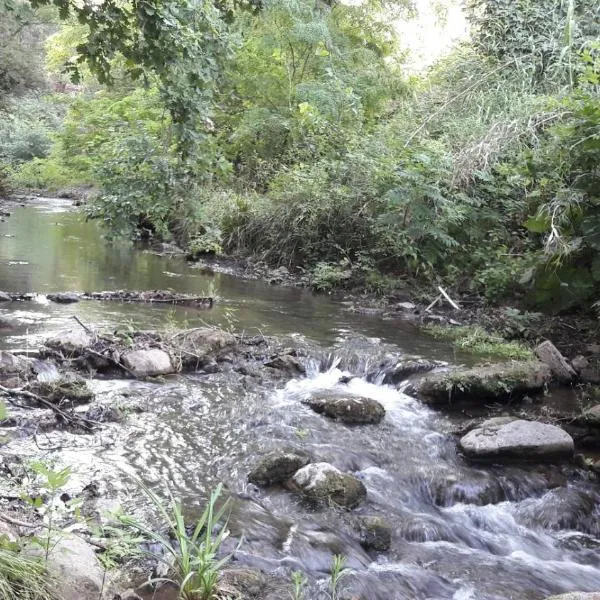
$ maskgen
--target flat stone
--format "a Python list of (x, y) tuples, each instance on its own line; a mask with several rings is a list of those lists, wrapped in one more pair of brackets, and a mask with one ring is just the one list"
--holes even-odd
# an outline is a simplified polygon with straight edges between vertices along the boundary
[(574, 451), (574, 443), (570, 435), (559, 427), (535, 421), (529, 421), (517, 419), (505, 422), (493, 419), (486, 421), (463, 437), (458, 445), (467, 456), (474, 458), (515, 458), (527, 460), (533, 458), (559, 458), (572, 456)]
[(352, 475), (342, 472), (331, 464), (322, 462), (310, 464), (297, 471), (292, 480), (299, 490), (310, 500), (324, 502), (329, 502), (344, 507), (353, 508), (366, 498), (367, 492), (363, 483)]
[(47, 298), (52, 301), (56, 303), (66, 304), (80, 302), (80, 297), (77, 293), (71, 292), (65, 292), (63, 293), (55, 293), (47, 294)]
[(542, 363), (547, 364), (558, 381), (562, 383), (568, 383), (574, 379), (577, 375), (574, 369), (569, 364), (562, 354), (558, 350), (548, 339), (540, 344), (535, 349), (535, 353)]
[(274, 451), (266, 455), (260, 459), (255, 467), (248, 475), (248, 481), (257, 485), (262, 486), (286, 482), (297, 471), (308, 464), (310, 460), (309, 455), (292, 450), (284, 450), (282, 451)]
[(379, 402), (373, 399), (369, 398), (354, 396), (315, 396), (301, 401), (317, 413), (336, 419), (349, 424), (375, 424), (380, 422), (385, 415), (385, 409)]
[(428, 404), (450, 404), (462, 401), (508, 400), (539, 392), (550, 382), (552, 374), (549, 367), (545, 363), (534, 361), (515, 361), (465, 369), (456, 369), (452, 371), (435, 373), (426, 376), (410, 388), (407, 393), (416, 393)]
[(125, 353), (121, 358), (124, 365), (135, 375), (139, 377), (148, 377), (169, 374), (175, 372), (170, 355), (166, 352), (162, 350), (154, 348), (145, 350), (136, 350)]

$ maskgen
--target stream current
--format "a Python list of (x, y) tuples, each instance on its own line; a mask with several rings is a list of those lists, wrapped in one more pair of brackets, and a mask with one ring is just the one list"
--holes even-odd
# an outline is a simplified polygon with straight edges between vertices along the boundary
[[(192, 327), (208, 323), (257, 334), (288, 336), (291, 345), (304, 344), (329, 359), (307, 358), (307, 375), (276, 387), (251, 384), (244, 377), (223, 373), (172, 376), (163, 383), (93, 380), (89, 383), (99, 397), (124, 406), (138, 404), (145, 410), (131, 415), (125, 425), (110, 424), (91, 436), (56, 431), (32, 440), (31, 436), (16, 437), (7, 447), (25, 457), (37, 457), (40, 451), (75, 469), (74, 488), (94, 479), (127, 504), (130, 490), (115, 469), (127, 469), (161, 492), (170, 488), (192, 516), (198, 511), (211, 488), (221, 481), (235, 498), (229, 524), (236, 542), (236, 562), (287, 577), (297, 569), (310, 576), (309, 600), (320, 599), (334, 554), (344, 554), (353, 574), (344, 581), (345, 597), (369, 600), (461, 600), (542, 599), (562, 591), (600, 591), (600, 488), (588, 473), (569, 465), (475, 465), (467, 463), (456, 451), (455, 419), (365, 375), (386, 356), (413, 355), (464, 363), (448, 346), (421, 334), (408, 323), (354, 315), (338, 302), (296, 288), (280, 288), (221, 274), (205, 275), (179, 258), (167, 258), (126, 246), (107, 244), (95, 223), (85, 223), (66, 201), (40, 198), (34, 205), (14, 208), (12, 216), (0, 225), (0, 289), (9, 292), (29, 292), (170, 289), (177, 292), (215, 295), (220, 299), (212, 311), (98, 301), (59, 306), (43, 299), (0, 305), (0, 316), (13, 320), (13, 328), (0, 331), (0, 348), (12, 350), (35, 349), (45, 337), (75, 325), (72, 316), (98, 329)], [(271, 450), (291, 445), (362, 479), (368, 491), (367, 501), (350, 513), (327, 508), (316, 510), (282, 487), (259, 489), (247, 483), (246, 476), (259, 457)], [(327, 389), (374, 398), (386, 407), (385, 421), (378, 425), (350, 427), (315, 414), (299, 401), (304, 397)], [(365, 551), (351, 522), (356, 514), (382, 515), (392, 525), (392, 546), (387, 552)], [(343, 374), (356, 376), (340, 384)]]

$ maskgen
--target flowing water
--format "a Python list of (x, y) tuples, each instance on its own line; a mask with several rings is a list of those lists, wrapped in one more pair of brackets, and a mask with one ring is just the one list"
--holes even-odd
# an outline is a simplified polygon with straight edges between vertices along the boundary
[[(206, 322), (256, 333), (290, 336), (290, 343), (306, 343), (331, 360), (307, 359), (308, 375), (275, 388), (249, 383), (246, 378), (223, 373), (176, 376), (161, 384), (106, 380), (90, 382), (97, 394), (123, 406), (143, 405), (144, 411), (130, 418), (127, 426), (113, 424), (90, 436), (54, 432), (34, 440), (26, 436), (10, 444), (24, 456), (38, 456), (40, 449), (77, 469), (74, 487), (93, 478), (128, 503), (129, 485), (114, 473), (116, 467), (133, 472), (160, 491), (167, 487), (183, 498), (187, 512), (194, 513), (217, 482), (223, 482), (235, 499), (230, 524), (237, 545), (236, 562), (288, 577), (296, 569), (310, 576), (309, 600), (321, 599), (333, 554), (344, 554), (353, 573), (344, 583), (350, 598), (374, 599), (537, 600), (561, 591), (600, 591), (600, 489), (587, 473), (569, 465), (469, 465), (458, 455), (450, 417), (434, 411), (395, 388), (364, 377), (383, 356), (411, 353), (444, 360), (459, 360), (447, 346), (420, 334), (409, 323), (356, 316), (329, 298), (292, 288), (279, 288), (220, 274), (205, 276), (178, 258), (168, 258), (103, 241), (96, 224), (82, 222), (67, 202), (40, 200), (37, 206), (19, 207), (0, 227), (0, 289), (13, 292), (96, 291), (107, 289), (171, 289), (181, 292), (215, 294), (221, 299), (212, 311), (94, 302), (62, 306), (38, 300), (0, 307), (0, 315), (16, 320), (15, 329), (0, 332), (0, 346), (12, 349), (35, 348), (44, 336), (74, 324), (72, 315), (98, 328), (193, 326)], [(259, 456), (272, 449), (290, 446), (306, 450), (316, 457), (357, 475), (367, 485), (368, 501), (350, 513), (329, 509), (316, 510), (283, 488), (256, 489), (245, 478)], [(299, 400), (315, 392), (332, 389), (377, 399), (386, 407), (386, 419), (378, 426), (351, 427), (328, 420), (306, 408)], [(391, 550), (381, 553), (365, 552), (351, 523), (355, 514), (377, 514), (386, 517), (394, 529)], [(358, 376), (342, 384), (344, 374)]]

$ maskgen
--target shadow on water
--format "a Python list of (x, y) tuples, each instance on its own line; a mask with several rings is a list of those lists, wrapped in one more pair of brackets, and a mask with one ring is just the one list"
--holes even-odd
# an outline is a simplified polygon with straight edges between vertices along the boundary
[[(104, 478), (107, 491), (128, 498), (128, 483), (115, 476), (115, 466), (133, 471), (160, 492), (168, 487), (183, 500), (189, 514), (198, 513), (210, 488), (223, 481), (234, 502), (229, 524), (235, 539), (230, 542), (236, 565), (256, 567), (289, 578), (291, 571), (302, 570), (310, 576), (309, 599), (322, 598), (333, 554), (345, 554), (352, 572), (345, 584), (353, 597), (369, 600), (538, 600), (566, 590), (600, 590), (600, 495), (597, 483), (571, 465), (470, 465), (457, 452), (449, 420), (396, 389), (365, 381), (366, 365), (385, 353), (407, 352), (451, 360), (449, 348), (415, 332), (408, 324), (354, 316), (326, 297), (313, 296), (305, 290), (278, 288), (221, 275), (203, 276), (179, 259), (169, 259), (105, 243), (94, 223), (81, 223), (75, 213), (52, 209), (19, 208), (0, 228), (0, 235), (11, 233), (15, 238), (3, 238), (0, 253), (0, 287), (9, 291), (35, 291), (169, 288), (179, 292), (206, 293), (210, 289), (223, 299), (213, 311), (200, 313), (187, 309), (89, 302), (66, 306), (47, 304), (12, 304), (1, 311), (23, 322), (3, 340), (6, 347), (35, 346), (39, 338), (70, 323), (72, 314), (96, 326), (113, 328), (130, 321), (137, 327), (209, 323), (228, 325), (232, 320), (236, 328), (300, 336), (338, 356), (324, 371), (319, 361), (310, 362), (308, 375), (273, 389), (227, 373), (170, 377), (163, 383), (92, 380), (97, 395), (125, 408), (142, 407), (126, 426), (108, 425), (99, 433), (82, 437), (54, 431), (35, 443), (26, 437), (17, 444), (22, 456), (35, 455), (41, 446), (61, 447), (60, 461), (76, 466), (81, 479)], [(356, 474), (368, 488), (368, 501), (351, 513), (333, 509), (315, 509), (284, 488), (259, 489), (247, 483), (246, 476), (258, 457), (272, 449), (291, 446), (304, 450), (319, 460)], [(381, 425), (353, 427), (330, 421), (312, 412), (300, 401), (312, 393), (332, 390), (377, 399), (387, 408)], [(353, 520), (362, 513), (385, 516), (392, 528), (392, 545), (387, 553), (368, 552), (360, 544)], [(342, 384), (350, 366), (357, 377)], [(347, 357), (358, 354), (364, 359), (359, 363)]]

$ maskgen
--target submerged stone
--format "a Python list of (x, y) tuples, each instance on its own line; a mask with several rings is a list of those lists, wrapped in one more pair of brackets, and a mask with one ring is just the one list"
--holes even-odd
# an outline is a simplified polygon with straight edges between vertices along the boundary
[(425, 377), (410, 390), (419, 394), (427, 404), (443, 404), (464, 401), (478, 401), (491, 399), (504, 400), (521, 397), (527, 394), (539, 392), (551, 381), (551, 371), (546, 364), (534, 361), (510, 362), (464, 369), (458, 369), (448, 372), (431, 374)]
[(392, 529), (390, 524), (381, 516), (375, 516), (367, 515), (358, 517), (357, 522), (357, 527), (360, 533), (360, 538), (361, 544), (364, 548), (382, 551), (388, 550), (391, 546), (392, 534)]
[(308, 499), (315, 501), (323, 501), (349, 508), (353, 508), (366, 498), (367, 491), (363, 483), (354, 476), (341, 471), (329, 463), (312, 463), (297, 471), (293, 478), (293, 482)]
[(347, 396), (317, 396), (301, 401), (317, 413), (342, 421), (349, 424), (372, 424), (379, 423), (385, 415), (385, 409), (379, 402), (371, 398)]
[(303, 453), (292, 450), (284, 450), (282, 451), (274, 451), (261, 458), (255, 467), (248, 475), (248, 481), (257, 485), (262, 486), (285, 482), (297, 471), (308, 464), (310, 460), (309, 456)]
[(467, 456), (474, 458), (516, 458), (520, 459), (543, 458), (556, 458), (573, 456), (574, 446), (573, 440), (569, 434), (557, 426), (534, 421), (529, 421), (517, 419), (511, 420), (500, 418), (486, 421), (463, 437), (458, 445)]

